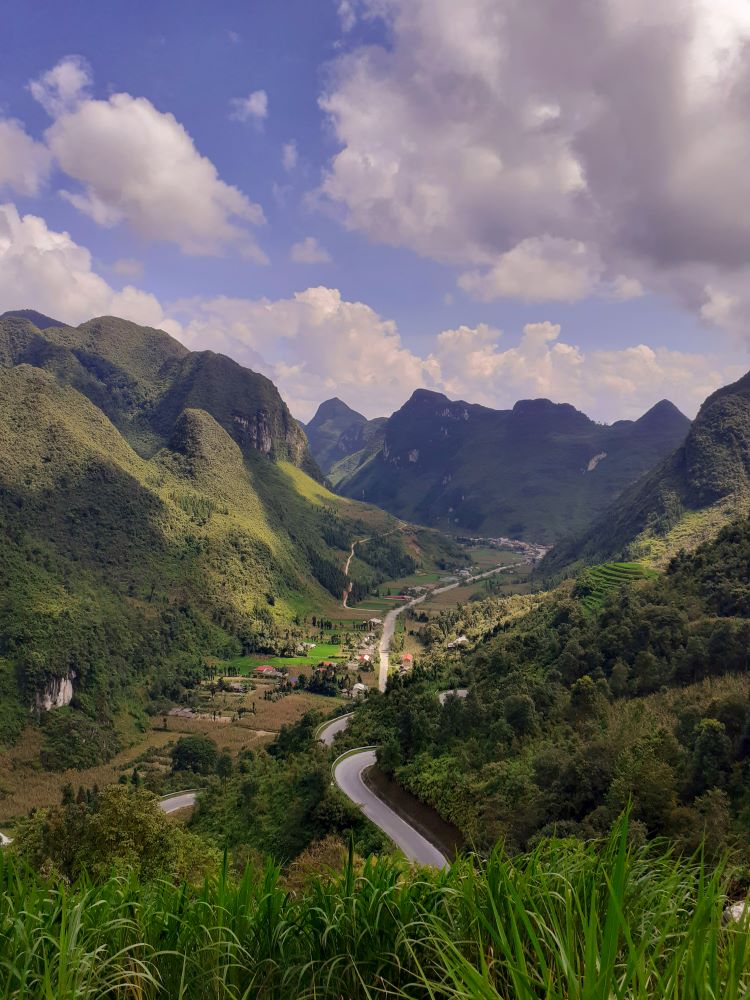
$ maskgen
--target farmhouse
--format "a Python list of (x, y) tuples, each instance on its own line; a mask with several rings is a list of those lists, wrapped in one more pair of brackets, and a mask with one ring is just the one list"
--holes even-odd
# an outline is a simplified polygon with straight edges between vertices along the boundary
[(356, 682), (352, 687), (351, 691), (353, 699), (362, 699), (366, 697), (368, 689), (366, 685), (360, 682)]
[(280, 672), (270, 665), (262, 665), (255, 668), (255, 674), (260, 677), (273, 678), (281, 676)]

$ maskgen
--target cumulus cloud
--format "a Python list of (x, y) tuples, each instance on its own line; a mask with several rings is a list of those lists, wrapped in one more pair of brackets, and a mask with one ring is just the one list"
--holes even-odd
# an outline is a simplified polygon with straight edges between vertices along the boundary
[(708, 393), (742, 374), (741, 366), (709, 356), (640, 345), (620, 350), (586, 350), (561, 338), (561, 325), (545, 320), (526, 324), (518, 338), (485, 324), (445, 330), (435, 336), (431, 348), (423, 357), (404, 346), (395, 323), (382, 317), (366, 304), (346, 301), (336, 288), (314, 287), (282, 300), (225, 298), (187, 300), (175, 305), (173, 313), (183, 326), (180, 336), (191, 348), (223, 351), (272, 378), (297, 416), (308, 420), (322, 400), (336, 394), (369, 417), (392, 413), (418, 387), (434, 388), (450, 396), (497, 408), (510, 407), (520, 398), (546, 397), (558, 402), (571, 402), (596, 419), (608, 421), (638, 417), (661, 398), (670, 398), (691, 417)]
[(297, 166), (298, 160), (298, 152), (296, 144), (293, 140), (283, 145), (282, 150), (282, 165), (285, 171), (290, 172)]
[(312, 236), (307, 236), (302, 240), (293, 244), (290, 250), (290, 260), (297, 263), (325, 263), (330, 262), (332, 258), (328, 252), (321, 246), (316, 238)]
[(29, 136), (21, 123), (13, 119), (0, 119), (0, 189), (6, 186), (18, 194), (32, 196), (39, 193), (49, 173), (51, 159), (46, 147)]
[[(546, 285), (552, 299), (571, 300), (582, 293), (631, 296), (644, 288), (666, 294), (704, 318), (718, 317), (738, 331), (750, 314), (750, 214), (737, 208), (750, 202), (750, 131), (746, 128), (750, 90), (750, 6), (733, 0), (601, 0), (518, 4), (484, 0), (358, 0), (358, 11), (386, 22), (388, 43), (358, 46), (338, 58), (321, 101), (340, 146), (321, 182), (322, 195), (341, 209), (345, 223), (379, 241), (406, 247), (466, 270), (462, 284), (479, 297), (507, 296), (541, 300)], [(544, 266), (535, 250), (547, 238), (560, 247), (583, 246), (600, 267)], [(710, 306), (719, 294), (740, 300), (732, 310)]]
[(79, 63), (65, 60), (30, 86), (34, 95), (55, 118), (45, 136), (50, 151), (62, 171), (82, 185), (80, 189), (61, 192), (69, 202), (100, 225), (111, 227), (123, 222), (144, 238), (175, 243), (186, 254), (218, 254), (231, 245), (258, 263), (266, 260), (247, 228), (264, 222), (263, 211), (237, 188), (222, 181), (213, 163), (199, 153), (186, 129), (170, 114), (161, 112), (148, 100), (116, 92), (107, 101), (89, 98)]
[(333, 395), (342, 396), (369, 414), (388, 413), (402, 404), (415, 387), (432, 382), (433, 361), (422, 359), (405, 347), (394, 322), (384, 319), (365, 303), (345, 301), (337, 289), (315, 286), (284, 300), (251, 300), (222, 297), (206, 300), (191, 300), (178, 304), (178, 315), (184, 323), (183, 340), (192, 348), (209, 348), (230, 354), (241, 362), (260, 369), (276, 382), (297, 416), (308, 420), (322, 400)]
[(77, 324), (98, 315), (113, 314), (146, 325), (161, 327), (173, 333), (179, 332), (179, 325), (169, 321), (156, 297), (129, 285), (117, 292), (93, 269), (90, 252), (72, 240), (68, 233), (50, 230), (42, 218), (32, 215), (21, 216), (13, 204), (0, 205), (0, 311), (30, 307), (71, 324)]
[(81, 56), (68, 56), (38, 78), (29, 83), (29, 89), (32, 95), (44, 108), (51, 117), (55, 118), (74, 109), (87, 95), (92, 83), (91, 72), (88, 64)]
[(602, 269), (598, 254), (579, 241), (546, 236), (526, 239), (499, 257), (492, 267), (482, 272), (478, 271), (466, 272), (459, 277), (459, 285), (479, 300), (488, 301), (498, 298), (515, 298), (528, 302), (556, 301), (575, 302), (591, 294), (597, 286)]
[[(496, 407), (510, 407), (518, 398), (542, 396), (575, 404), (596, 418), (611, 420), (639, 414), (665, 396), (692, 415), (706, 394), (741, 374), (741, 368), (704, 356), (639, 345), (622, 350), (588, 352), (561, 339), (561, 325), (546, 321), (526, 324), (517, 343), (489, 325), (465, 326), (439, 332), (423, 357), (406, 347), (396, 325), (364, 303), (347, 301), (336, 288), (312, 287), (284, 299), (196, 298), (165, 305), (153, 295), (130, 284), (118, 292), (93, 268), (90, 252), (34, 215), (21, 216), (13, 204), (0, 205), (0, 310), (32, 307), (73, 325), (101, 314), (112, 314), (168, 331), (192, 348), (220, 351), (272, 378), (297, 416), (308, 420), (321, 400), (336, 394), (369, 416), (386, 415), (401, 406), (415, 388), (426, 385), (452, 396)], [(137, 277), (134, 261), (119, 260), (112, 269), (127, 277)], [(716, 296), (713, 309), (732, 309), (734, 303)]]
[(743, 368), (708, 356), (640, 345), (618, 350), (585, 350), (560, 339), (561, 327), (548, 321), (526, 324), (517, 344), (502, 348), (500, 331), (484, 325), (447, 330), (438, 335), (432, 362), (440, 371), (440, 385), (448, 395), (482, 403), (489, 406), (509, 406), (519, 398), (547, 397), (557, 402), (571, 402), (596, 419), (609, 420), (638, 417), (660, 399), (669, 398), (691, 417), (709, 392), (741, 375)]
[(230, 117), (235, 120), (246, 122), (252, 120), (259, 124), (268, 117), (268, 98), (265, 90), (257, 90), (242, 98), (233, 98), (230, 103)]

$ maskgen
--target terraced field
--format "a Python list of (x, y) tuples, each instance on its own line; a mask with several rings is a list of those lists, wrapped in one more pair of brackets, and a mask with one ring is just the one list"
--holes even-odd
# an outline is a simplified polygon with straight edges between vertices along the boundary
[(576, 593), (580, 598), (583, 605), (591, 612), (598, 610), (609, 593), (629, 583), (658, 575), (655, 571), (639, 563), (631, 562), (609, 562), (587, 568), (580, 576), (576, 585)]

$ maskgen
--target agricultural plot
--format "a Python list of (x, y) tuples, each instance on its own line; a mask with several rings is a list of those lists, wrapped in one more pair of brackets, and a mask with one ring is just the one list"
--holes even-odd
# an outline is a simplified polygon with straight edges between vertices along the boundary
[(320, 643), (304, 654), (293, 656), (271, 656), (260, 654), (253, 654), (235, 658), (225, 661), (219, 661), (216, 668), (220, 674), (227, 672), (227, 668), (231, 668), (240, 676), (248, 676), (260, 665), (270, 665), (278, 668), (287, 667), (314, 666), (323, 661), (339, 662), (347, 658), (340, 644)]
[(655, 571), (639, 563), (627, 562), (610, 562), (588, 568), (581, 573), (577, 582), (575, 593), (580, 598), (583, 605), (591, 612), (598, 610), (609, 593), (627, 584), (658, 575)]

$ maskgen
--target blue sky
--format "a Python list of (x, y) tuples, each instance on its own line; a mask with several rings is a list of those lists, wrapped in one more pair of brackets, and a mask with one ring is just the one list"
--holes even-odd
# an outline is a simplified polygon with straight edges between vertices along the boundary
[[(496, 407), (536, 394), (573, 402), (601, 420), (635, 415), (666, 394), (692, 415), (705, 393), (748, 368), (744, 262), (750, 239), (738, 216), (747, 181), (726, 167), (747, 140), (743, 117), (726, 97), (727, 87), (746, 78), (749, 25), (731, 0), (693, 10), (667, 0), (656, 26), (646, 4), (633, 23), (624, 22), (640, 4), (603, 0), (601, 18), (590, 24), (584, 0), (572, 0), (555, 52), (548, 51), (557, 5), (538, 0), (534, 17), (519, 21), (518, 5), (469, 0), (458, 9), (442, 0), (289, 0), (283, 2), (40, 4), (5, 2), (0, 40), (0, 201), (9, 213), (0, 231), (0, 308), (35, 307), (76, 323), (103, 310), (162, 327), (194, 347), (221, 350), (273, 377), (297, 415), (307, 420), (318, 402), (334, 393), (370, 415), (391, 412), (420, 383)], [(706, 81), (701, 91), (683, 96), (633, 81), (665, 67)], [(699, 112), (721, 127), (716, 163), (695, 155)], [(620, 53), (643, 32), (617, 76), (606, 61), (606, 46)], [(588, 31), (602, 43), (598, 61), (574, 46)], [(647, 155), (630, 144), (640, 122)], [(650, 143), (656, 112), (663, 142)]]

